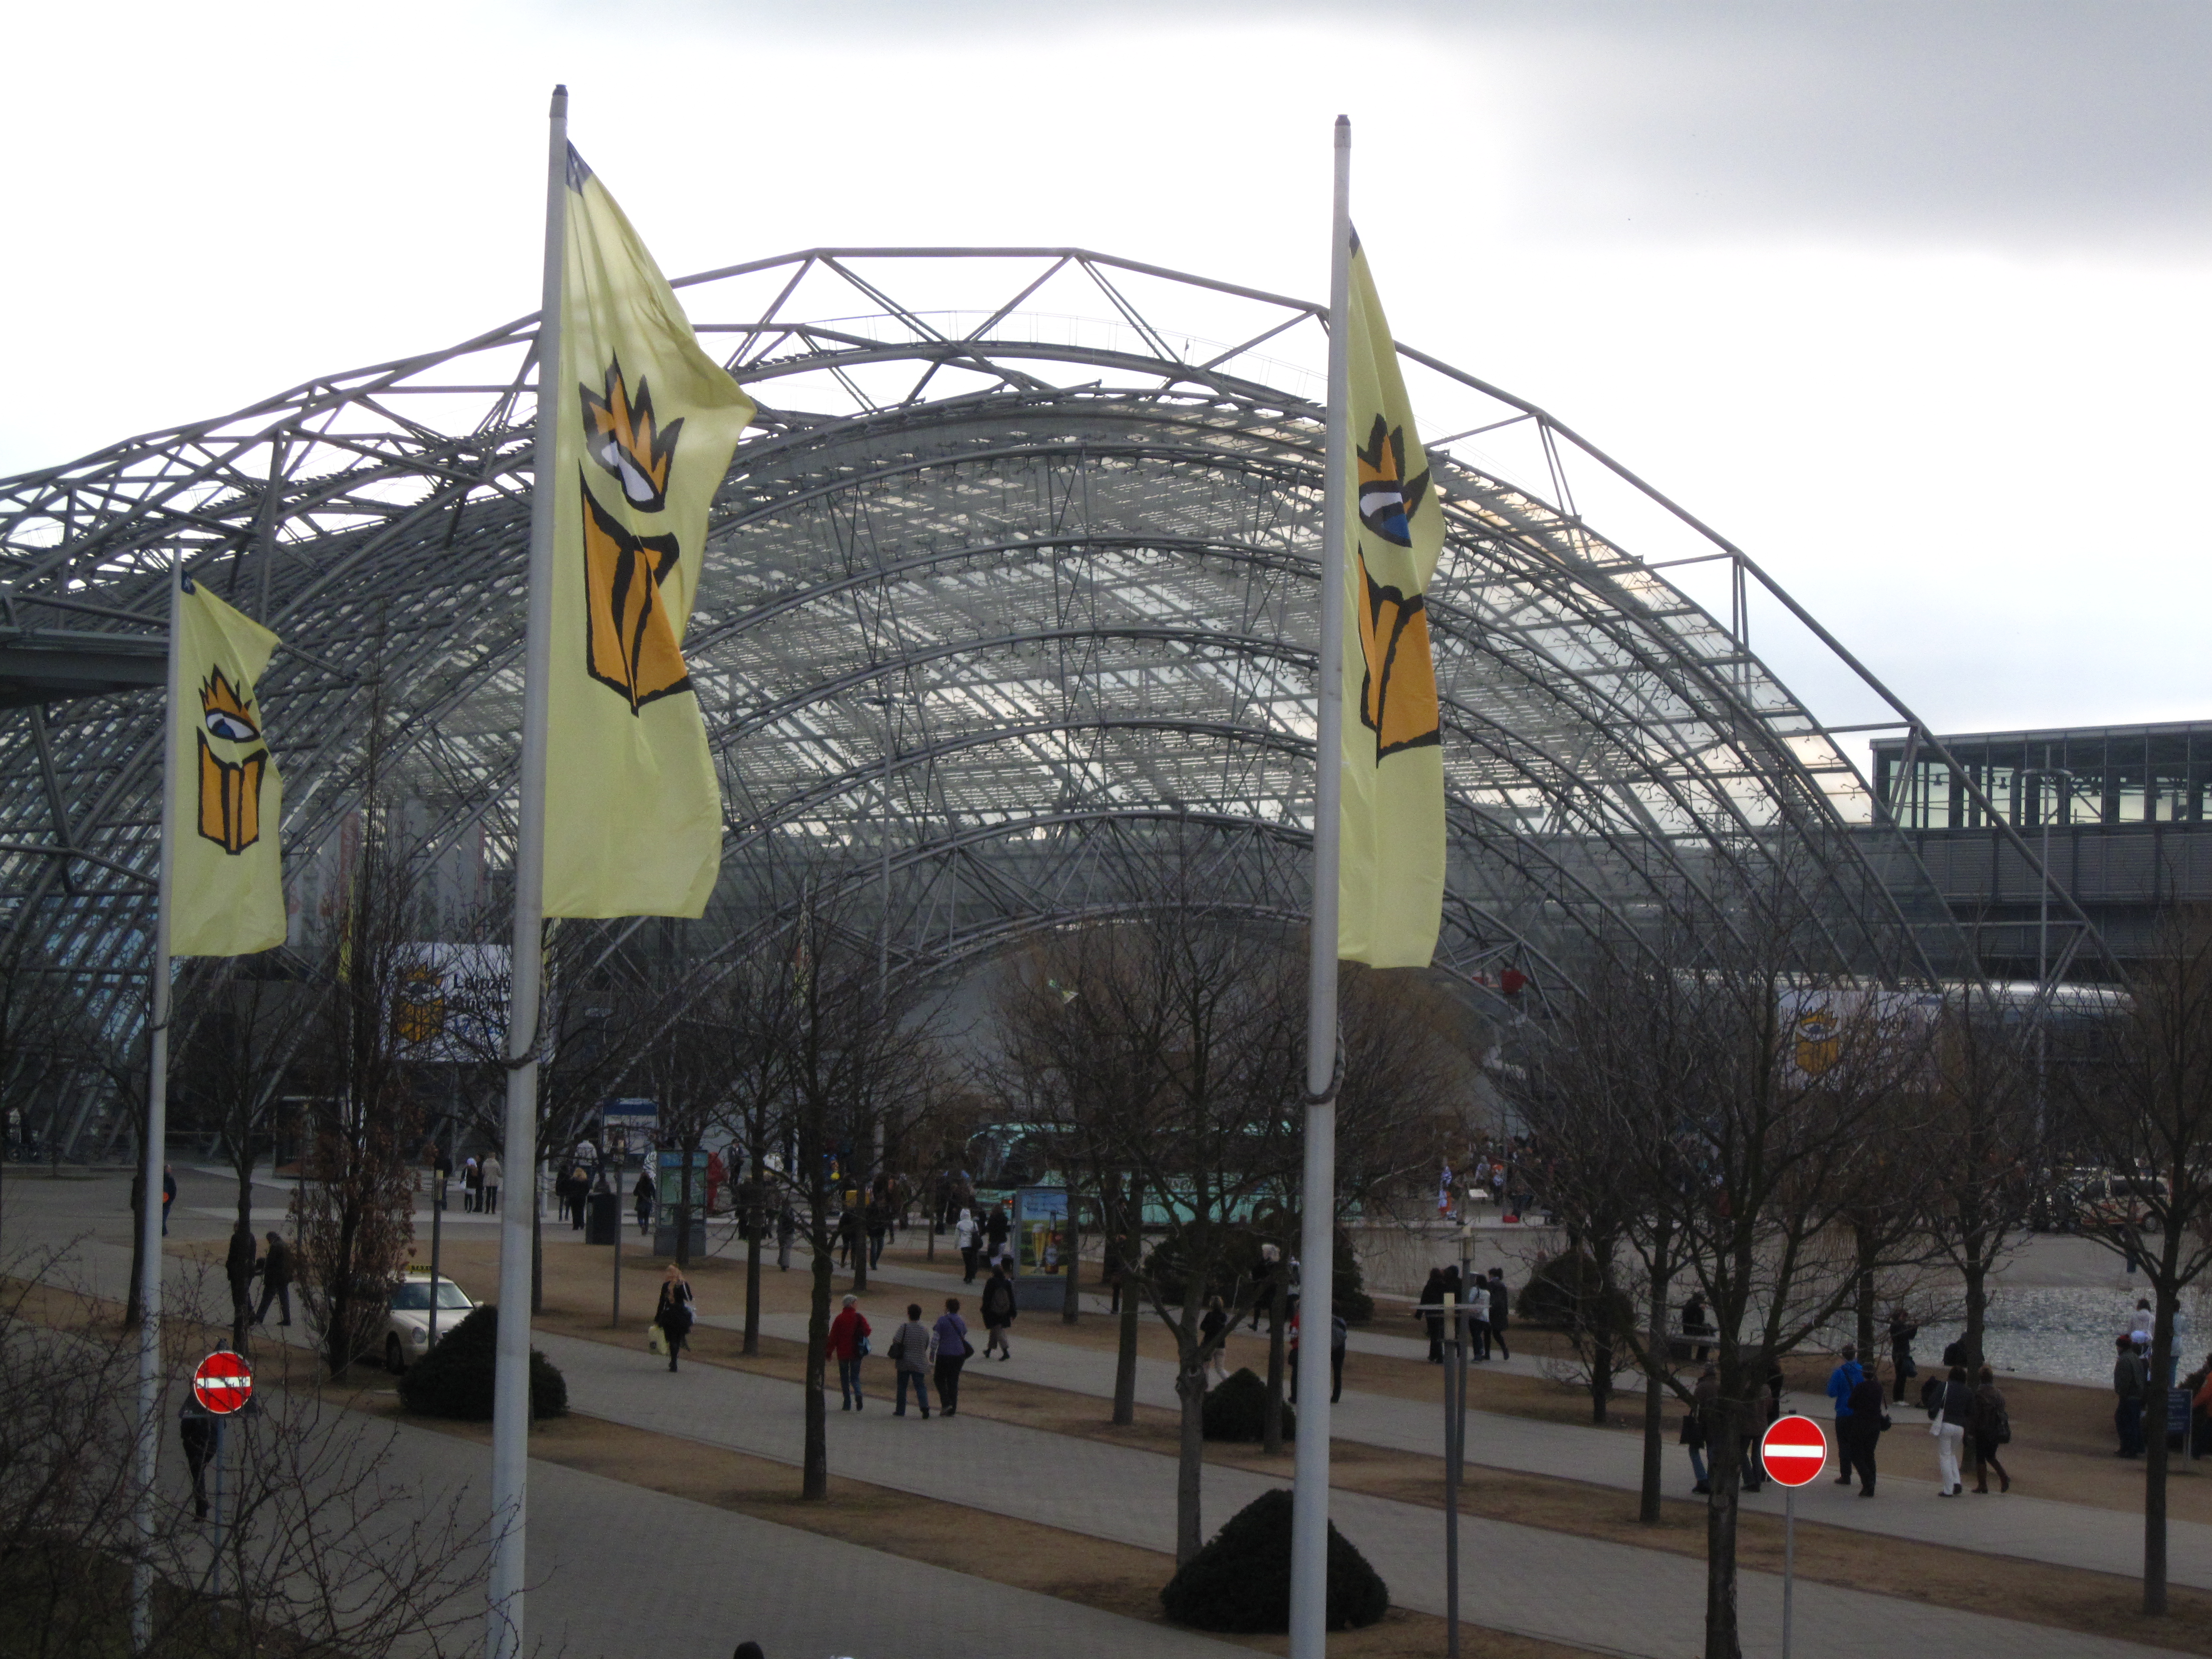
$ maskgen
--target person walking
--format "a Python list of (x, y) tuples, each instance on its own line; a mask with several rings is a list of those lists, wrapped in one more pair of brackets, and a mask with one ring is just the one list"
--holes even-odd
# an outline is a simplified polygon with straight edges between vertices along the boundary
[[(1332, 1374), (1331, 1404), (1337, 1403), (1340, 1399), (1343, 1366), (1348, 1341), (1348, 1328), (1344, 1318), (1332, 1310), (1329, 1357)], [(1297, 1374), (1296, 1360), (1299, 1331), (1297, 1316), (1294, 1310), (1289, 1328), (1289, 1398), (1294, 1404), (1297, 1397)]]
[(1007, 1333), (1016, 1316), (1013, 1286), (1006, 1272), (1004, 1261), (994, 1261), (981, 1296), (981, 1312), (987, 1331), (986, 1358), (997, 1351), (1002, 1361), (1011, 1359), (1011, 1351)]
[(481, 1171), (477, 1159), (472, 1156), (464, 1158), (461, 1173), (465, 1213), (474, 1213), (479, 1209), (481, 1198)]
[(582, 1230), (586, 1224), (588, 1199), (592, 1185), (591, 1176), (581, 1165), (574, 1165), (569, 1171), (570, 1207), (572, 1230)]
[(1995, 1384), (1992, 1369), (1985, 1364), (1979, 1368), (1972, 1393), (1969, 1431), (1978, 1481), (1976, 1493), (1988, 1494), (1987, 1473), (1993, 1468), (1999, 1475), (2001, 1493), (2009, 1491), (2009, 1478), (1998, 1456), (1998, 1449), (2011, 1438), (2008, 1405), (2003, 1395)]
[(1443, 1269), (1432, 1267), (1418, 1300), (1413, 1316), (1425, 1322), (1430, 1343), (1428, 1363), (1440, 1364), (1443, 1363), (1444, 1317), (1443, 1310), (1446, 1289), (1446, 1276)]
[(1936, 1439), (1939, 1482), (1939, 1497), (1958, 1496), (1964, 1492), (1960, 1462), (1966, 1433), (1972, 1414), (1973, 1395), (1963, 1365), (1953, 1365), (1948, 1370), (1946, 1379), (1931, 1407), (1931, 1436)]
[(1686, 1449), (1694, 1478), (1693, 1493), (1706, 1494), (1711, 1491), (1705, 1454), (1710, 1425), (1719, 1392), (1716, 1366), (1706, 1364), (1695, 1387), (1680, 1431), (1680, 1443)]
[(1479, 1273), (1471, 1278), (1465, 1290), (1466, 1319), (1470, 1350), (1474, 1359), (1486, 1362), (1489, 1358), (1489, 1300), (1488, 1280)]
[(486, 1157), (481, 1168), (481, 1207), (484, 1212), (497, 1212), (502, 1176), (502, 1165), (495, 1153)]
[(793, 1247), (797, 1230), (796, 1214), (789, 1202), (786, 1201), (780, 1207), (776, 1222), (777, 1267), (781, 1273), (790, 1269)]
[(1902, 1305), (1892, 1308), (1888, 1329), (1894, 1374), (1895, 1401), (1900, 1405), (1906, 1400), (1906, 1384), (1918, 1371), (1911, 1352), (1911, 1346), (1919, 1328), (1908, 1316)]
[(968, 1328), (961, 1315), (958, 1297), (948, 1297), (933, 1328), (935, 1347), (934, 1377), (941, 1414), (948, 1418), (956, 1414), (960, 1373), (965, 1359), (973, 1352), (968, 1340)]
[(636, 1220), (641, 1237), (650, 1234), (656, 1197), (656, 1189), (649, 1170), (641, 1168), (633, 1194)]
[(1218, 1383), (1227, 1381), (1224, 1334), (1228, 1320), (1222, 1299), (1218, 1295), (1211, 1297), (1199, 1323), (1200, 1346), (1206, 1353), (1203, 1370)]
[(2146, 1368), (2136, 1352), (2132, 1337), (2124, 1334), (2116, 1339), (2116, 1358), (2112, 1374), (2112, 1387), (2117, 1401), (2114, 1419), (2119, 1443), (2117, 1455), (2126, 1459), (2142, 1455), (2145, 1448), (2142, 1422), (2146, 1387)]
[(166, 1163), (163, 1167), (163, 1176), (161, 1188), (161, 1232), (164, 1237), (167, 1236), (170, 1213), (179, 1189), (171, 1166)]
[(1512, 1358), (1505, 1340), (1509, 1316), (1510, 1295), (1501, 1267), (1494, 1267), (1488, 1273), (1489, 1318), (1488, 1324), (1490, 1340), (1501, 1357), (1509, 1361)]
[(677, 1371), (678, 1353), (686, 1342), (694, 1321), (693, 1291), (678, 1266), (672, 1261), (665, 1269), (653, 1321), (662, 1331), (668, 1352), (668, 1370)]
[(1708, 1340), (1713, 1334), (1713, 1328), (1708, 1318), (1706, 1306), (1701, 1291), (1693, 1291), (1682, 1308), (1682, 1328), (1685, 1336), (1698, 1341), (1693, 1360), (1698, 1364), (1705, 1363), (1711, 1350)]
[[(1836, 1432), (1839, 1448), (1845, 1441), (1848, 1427), (1854, 1414), (1850, 1403), (1851, 1395), (1866, 1378), (1865, 1370), (1858, 1364), (1856, 1345), (1845, 1344), (1841, 1351), (1841, 1361), (1832, 1372), (1825, 1391), (1834, 1403)], [(1849, 1486), (1854, 1478), (1850, 1466), (1844, 1465), (1835, 1484)]]
[(180, 1413), (179, 1437), (191, 1479), (195, 1519), (204, 1521), (209, 1517), (210, 1506), (205, 1480), (206, 1468), (215, 1456), (216, 1420), (195, 1404), (187, 1404)]
[(896, 1369), (896, 1385), (894, 1416), (905, 1416), (908, 1391), (910, 1383), (924, 1421), (931, 1415), (927, 1388), (928, 1372), (933, 1362), (934, 1344), (931, 1328), (921, 1323), (920, 1304), (908, 1304), (906, 1321), (895, 1330), (888, 1352)]
[(987, 1220), (985, 1231), (988, 1241), (989, 1259), (994, 1261), (1003, 1259), (1010, 1231), (1011, 1222), (1005, 1206), (1003, 1202), (993, 1208)]
[(963, 1207), (959, 1212), (954, 1231), (956, 1244), (963, 1262), (964, 1284), (973, 1284), (978, 1269), (981, 1230), (970, 1211)]
[(857, 1308), (857, 1297), (848, 1294), (843, 1297), (841, 1311), (830, 1324), (825, 1345), (828, 1356), (836, 1361), (842, 1399), (841, 1410), (863, 1409), (860, 1362), (867, 1353), (871, 1327)]
[(271, 1231), (266, 1234), (267, 1249), (259, 1269), (264, 1279), (264, 1291), (252, 1322), (258, 1325), (263, 1323), (272, 1300), (277, 1303), (281, 1310), (280, 1327), (289, 1327), (291, 1322), (289, 1290), (295, 1275), (291, 1252), (277, 1232)]
[[(1889, 1426), (1884, 1407), (1884, 1393), (1876, 1369), (1857, 1384), (1846, 1402), (1852, 1407), (1850, 1416), (1838, 1422), (1838, 1455), (1843, 1463), (1846, 1484), (1855, 1473), (1860, 1480), (1860, 1498), (1873, 1498), (1875, 1494), (1877, 1449), (1881, 1433)], [(1769, 1379), (1775, 1412), (1778, 1414), (1780, 1373)]]
[(878, 1268), (890, 1231), (892, 1214), (889, 1198), (871, 1200), (866, 1207), (865, 1218), (868, 1240), (868, 1263), (871, 1272)]

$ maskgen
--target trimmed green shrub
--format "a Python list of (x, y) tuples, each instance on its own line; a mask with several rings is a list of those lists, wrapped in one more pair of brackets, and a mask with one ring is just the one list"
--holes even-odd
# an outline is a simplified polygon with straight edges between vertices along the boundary
[[(486, 1421), (493, 1418), (498, 1309), (494, 1304), (476, 1308), (402, 1375), (397, 1389), (403, 1404), (413, 1413), (463, 1420)], [(564, 1415), (568, 1407), (564, 1377), (541, 1352), (532, 1349), (530, 1355), (530, 1391), (533, 1419)]]
[[(1202, 1404), (1202, 1431), (1206, 1439), (1228, 1442), (1256, 1443), (1263, 1442), (1267, 1389), (1265, 1380), (1249, 1368), (1241, 1368), (1205, 1395)], [(1286, 1397), (1282, 1405), (1282, 1435), (1286, 1439), (1295, 1437), (1295, 1409)]]
[[(1292, 1496), (1287, 1488), (1264, 1493), (1225, 1524), (1218, 1534), (1176, 1572), (1160, 1595), (1168, 1617), (1191, 1628), (1230, 1632), (1275, 1632), (1288, 1629), (1291, 1552)], [(1381, 1621), (1390, 1606), (1387, 1586), (1369, 1562), (1330, 1525), (1328, 1540), (1327, 1629), (1360, 1628)]]

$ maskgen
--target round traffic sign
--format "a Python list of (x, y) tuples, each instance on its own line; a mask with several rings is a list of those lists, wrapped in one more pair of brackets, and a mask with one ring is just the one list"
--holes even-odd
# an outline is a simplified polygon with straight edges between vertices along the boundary
[(228, 1415), (244, 1407), (251, 1397), (253, 1386), (251, 1366), (241, 1356), (228, 1351), (216, 1351), (200, 1362), (194, 1373), (192, 1385), (196, 1399), (204, 1409), (216, 1415)]
[(1828, 1451), (1826, 1436), (1819, 1423), (1808, 1417), (1794, 1414), (1780, 1418), (1766, 1430), (1760, 1442), (1760, 1455), (1768, 1477), (1786, 1488), (1806, 1486), (1818, 1478), (1825, 1468)]

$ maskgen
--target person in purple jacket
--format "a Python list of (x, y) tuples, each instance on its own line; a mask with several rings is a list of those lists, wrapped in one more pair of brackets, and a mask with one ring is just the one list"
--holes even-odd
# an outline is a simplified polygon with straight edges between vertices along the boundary
[(957, 1413), (959, 1376), (966, 1358), (972, 1352), (967, 1336), (968, 1328), (961, 1315), (958, 1297), (947, 1297), (944, 1311), (934, 1322), (933, 1334), (937, 1352), (933, 1370), (942, 1415), (948, 1418)]

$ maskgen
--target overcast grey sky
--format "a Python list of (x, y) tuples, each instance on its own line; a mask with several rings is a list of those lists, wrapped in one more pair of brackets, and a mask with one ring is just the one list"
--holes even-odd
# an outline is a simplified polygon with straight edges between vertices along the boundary
[(1357, 124), (1356, 208), (1398, 333), (1550, 407), (1752, 550), (1933, 720), (1952, 728), (2212, 715), (2199, 638), (2212, 585), (2203, 508), (2212, 250), (2212, 4), (1850, 4), (1120, 3), (407, 3), (43, 8), (10, 22), (19, 76), (0, 114), (21, 231), (0, 293), (15, 327), (15, 396), (0, 407), (0, 473), (53, 463), (143, 429), (219, 412), (307, 377), (453, 341), (534, 305), (545, 88), (572, 85), (576, 138), (672, 274), (821, 243), (1077, 242), (1258, 286), (1317, 295), (1323, 281), (1329, 118), (1343, 109)]

